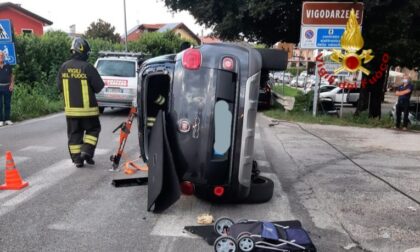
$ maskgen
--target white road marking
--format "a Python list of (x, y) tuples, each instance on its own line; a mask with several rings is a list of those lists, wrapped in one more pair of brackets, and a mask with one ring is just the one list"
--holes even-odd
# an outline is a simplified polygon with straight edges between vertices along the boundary
[[(21, 163), (29, 159), (29, 157), (20, 156), (16, 156), (12, 154), (12, 156), (16, 166)], [(5, 156), (1, 156), (3, 157), (0, 157), (0, 166), (1, 168), (5, 167)]]
[[(30, 182), (28, 187), (16, 192), (17, 195), (9, 199), (1, 205), (7, 209), (0, 212), (0, 216), (14, 209), (18, 205), (31, 198), (43, 190), (54, 185), (63, 179), (69, 176), (77, 170), (69, 159), (67, 160), (63, 160), (58, 162), (53, 165), (46, 168), (40, 171), (24, 180)], [(10, 194), (5, 196), (11, 195)]]
[[(60, 113), (59, 113), (47, 116), (40, 118), (33, 119), (22, 121), (24, 122), (17, 122), (12, 125), (14, 126), (13, 127), (17, 127), (25, 125), (42, 121), (44, 121), (55, 118), (56, 117), (62, 116), (65, 114), (62, 112)], [(0, 127), (0, 131), (3, 128), (9, 128), (7, 127)], [(10, 127), (12, 127), (13, 126), (9, 126)]]
[(36, 146), (28, 146), (24, 148), (19, 150), (21, 152), (48, 152), (54, 149), (56, 147), (44, 146), (38, 146), (34, 145)]
[(95, 153), (95, 155), (105, 155), (109, 153), (110, 151), (110, 149), (108, 149), (96, 148)]

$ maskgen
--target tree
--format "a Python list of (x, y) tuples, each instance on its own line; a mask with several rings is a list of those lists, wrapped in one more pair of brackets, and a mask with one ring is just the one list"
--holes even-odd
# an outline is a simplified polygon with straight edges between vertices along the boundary
[[(213, 0), (164, 0), (166, 6), (175, 11), (188, 11), (195, 17), (199, 24), (214, 28), (215, 34), (226, 40), (236, 40), (236, 39), (261, 42), (271, 45), (279, 41), (295, 43), (299, 41), (302, 0), (246, 0), (231, 0), (227, 1)], [(381, 64), (381, 60), (384, 53), (389, 53), (389, 59), (388, 66), (395, 66), (420, 67), (420, 15), (420, 1), (406, 0), (388, 0), (384, 1), (370, 0), (364, 0), (365, 6), (363, 28), (362, 32), (365, 42), (365, 48), (372, 48), (376, 57), (367, 67), (373, 70), (371, 76), (364, 78), (369, 78), (376, 74)], [(380, 117), (380, 104), (386, 75), (376, 81), (376, 85), (368, 85), (363, 92), (370, 92), (371, 101), (370, 117)], [(359, 111), (367, 108), (366, 101), (361, 100)]]
[(119, 43), (121, 39), (119, 34), (115, 32), (115, 27), (101, 19), (100, 19), (96, 22), (92, 22), (85, 33), (85, 36), (89, 38), (101, 38), (101, 39), (110, 41), (114, 43)]
[(189, 43), (194, 44), (193, 42), (187, 41), (181, 38), (177, 35), (170, 31), (160, 33), (162, 32), (153, 32), (145, 33), (141, 36), (139, 40), (133, 42), (129, 42), (128, 46), (130, 51), (134, 51), (146, 53), (152, 56), (156, 56), (175, 53), (180, 51), (181, 44), (184, 42), (191, 42)]

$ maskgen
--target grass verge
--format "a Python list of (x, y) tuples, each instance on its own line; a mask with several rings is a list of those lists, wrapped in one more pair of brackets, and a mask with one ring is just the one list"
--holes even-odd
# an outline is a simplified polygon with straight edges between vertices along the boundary
[(24, 85), (16, 85), (12, 95), (11, 112), (11, 119), (14, 121), (20, 121), (28, 119), (33, 118), (52, 113), (62, 111), (63, 109), (63, 103), (59, 95), (55, 93), (46, 86), (38, 85), (34, 87), (28, 85)]
[(301, 90), (291, 87), (284, 85), (284, 92), (283, 89), (283, 85), (275, 85), (273, 88), (273, 90), (277, 93), (281, 95), (288, 96), (290, 96), (295, 97), (303, 94), (303, 92)]
[[(317, 124), (333, 125), (346, 126), (354, 126), (370, 128), (392, 128), (394, 125), (393, 121), (389, 118), (382, 118), (381, 120), (369, 118), (367, 112), (363, 112), (360, 116), (356, 117), (349, 114), (345, 115), (341, 118), (335, 116), (329, 115), (318, 115), (315, 117), (312, 116), (312, 112), (286, 112), (282, 106), (276, 103), (273, 108), (264, 112), (266, 116), (276, 119), (297, 122)], [(416, 129), (413, 125), (410, 129)]]

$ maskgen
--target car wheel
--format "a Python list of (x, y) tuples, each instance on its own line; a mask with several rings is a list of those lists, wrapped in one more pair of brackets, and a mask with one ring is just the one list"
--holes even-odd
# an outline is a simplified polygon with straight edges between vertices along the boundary
[(287, 67), (288, 59), (288, 55), (286, 51), (273, 49), (265, 49), (261, 48), (263, 49), (257, 49), (260, 54), (261, 54), (262, 60), (262, 68), (268, 70), (285, 70)]
[(250, 193), (248, 196), (244, 201), (244, 203), (263, 203), (268, 201), (272, 198), (274, 189), (274, 183), (271, 179), (261, 176), (257, 176), (252, 180), (251, 185)]
[(101, 114), (105, 113), (104, 112), (105, 107), (99, 107), (99, 113)]

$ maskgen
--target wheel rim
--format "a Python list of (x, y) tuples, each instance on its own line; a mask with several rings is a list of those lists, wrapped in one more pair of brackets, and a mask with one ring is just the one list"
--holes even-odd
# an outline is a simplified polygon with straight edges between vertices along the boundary
[(216, 244), (216, 251), (219, 252), (233, 252), (236, 250), (236, 246), (233, 240), (228, 238), (221, 238)]
[(222, 219), (216, 223), (216, 230), (218, 234), (222, 235), (224, 230), (224, 228), (228, 228), (233, 225), (233, 222), (231, 220), (227, 219)]
[(238, 244), (240, 249), (245, 252), (251, 251), (254, 247), (254, 243), (252, 239), (249, 237), (245, 237), (241, 238)]

